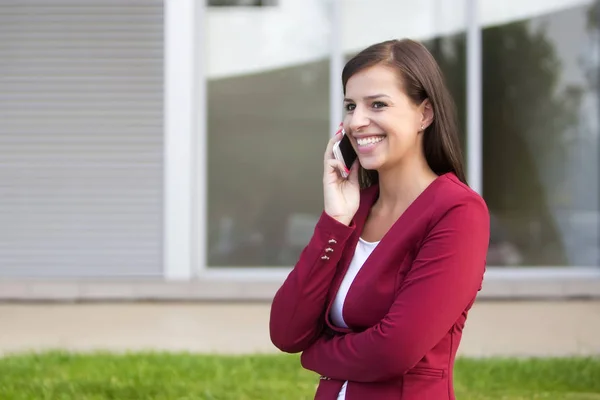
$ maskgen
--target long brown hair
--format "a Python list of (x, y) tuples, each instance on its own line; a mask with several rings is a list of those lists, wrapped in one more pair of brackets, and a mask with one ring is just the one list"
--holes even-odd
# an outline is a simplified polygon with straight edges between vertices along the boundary
[[(417, 105), (421, 104), (424, 100), (429, 99), (434, 113), (433, 121), (424, 131), (423, 146), (424, 154), (429, 167), (438, 175), (450, 172), (454, 173), (460, 181), (467, 184), (464, 172), (462, 153), (458, 133), (455, 104), (448, 90), (442, 73), (435, 59), (425, 46), (413, 40), (405, 39), (386, 41), (372, 45), (360, 52), (347, 62), (342, 73), (343, 90), (345, 95), (347, 81), (356, 73), (369, 67), (381, 64), (393, 68), (397, 73), (404, 90), (408, 97)], [(359, 175), (360, 187), (365, 188), (378, 182), (378, 173), (373, 170), (364, 170), (361, 165)]]

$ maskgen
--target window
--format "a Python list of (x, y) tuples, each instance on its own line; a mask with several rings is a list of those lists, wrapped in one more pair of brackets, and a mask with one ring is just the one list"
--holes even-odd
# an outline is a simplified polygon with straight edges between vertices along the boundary
[[(237, 13), (234, 20), (221, 13), (208, 13), (209, 27), (215, 27), (220, 34), (210, 31), (207, 55), (209, 80), (207, 85), (208, 111), (208, 255), (207, 266), (212, 267), (228, 266), (235, 267), (291, 266), (295, 263), (302, 249), (311, 237), (315, 224), (322, 210), (322, 157), (329, 135), (329, 46), (327, 38), (328, 22), (326, 4), (292, 2), (290, 7), (276, 13)], [(320, 22), (322, 29), (297, 29), (312, 22)]]
[(484, 196), (490, 208), (492, 219), (492, 242), (488, 264), (500, 266), (600, 266), (600, 212), (599, 196), (598, 87), (596, 82), (598, 66), (597, 20), (593, 16), (591, 4), (563, 10), (485, 29), (482, 36), (483, 54), (483, 158)]

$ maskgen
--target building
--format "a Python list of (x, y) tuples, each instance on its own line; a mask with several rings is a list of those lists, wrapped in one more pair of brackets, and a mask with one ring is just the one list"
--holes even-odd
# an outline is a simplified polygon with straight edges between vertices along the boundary
[(408, 37), (424, 41), (440, 62), (457, 103), (463, 132), (470, 184), (486, 198), (492, 214), (492, 239), (484, 295), (504, 297), (600, 295), (600, 109), (598, 95), (600, 18), (594, 0), (467, 0), (463, 1), (329, 0), (212, 1), (188, 0), (4, 0), (0, 2), (0, 299), (79, 299), (148, 298), (269, 299), (308, 240), (321, 209), (321, 156), (329, 133), (333, 132), (342, 116), (340, 72), (346, 59), (367, 45), (386, 39)]

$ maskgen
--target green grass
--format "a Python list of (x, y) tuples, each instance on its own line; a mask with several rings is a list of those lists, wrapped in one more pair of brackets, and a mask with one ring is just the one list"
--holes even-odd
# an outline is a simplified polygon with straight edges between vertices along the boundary
[[(221, 400), (291, 400), (312, 399), (318, 379), (316, 375), (300, 368), (298, 356), (283, 355), (231, 356), (211, 356), (176, 353), (138, 353), (117, 355), (108, 353), (72, 354), (60, 352), (14, 355), (0, 358), (0, 400), (131, 400), (135, 399), (152, 400)], [(494, 359), (484, 360), (459, 359), (455, 371), (455, 386), (458, 399), (489, 400), (545, 399), (558, 400), (600, 400), (600, 358), (572, 358), (568, 359), (505, 360)]]

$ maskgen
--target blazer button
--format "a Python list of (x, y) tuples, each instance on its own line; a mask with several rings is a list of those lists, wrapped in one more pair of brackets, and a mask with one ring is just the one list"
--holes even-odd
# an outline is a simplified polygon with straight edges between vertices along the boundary
[(329, 258), (329, 257), (325, 255), (320, 258), (323, 260), (328, 260)]
[(335, 251), (331, 248), (327, 248), (326, 250), (325, 248), (325, 252), (331, 252)]
[(334, 239), (330, 239), (329, 242), (331, 244), (335, 244), (338, 242)]

